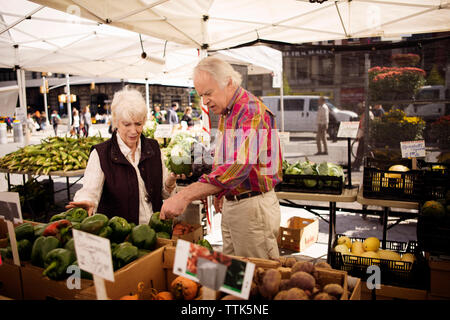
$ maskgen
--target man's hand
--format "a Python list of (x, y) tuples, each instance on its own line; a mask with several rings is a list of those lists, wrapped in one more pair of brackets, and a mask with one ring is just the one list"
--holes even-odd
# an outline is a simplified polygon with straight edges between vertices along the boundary
[(223, 205), (224, 197), (222, 197), (219, 199), (216, 197), (214, 197), (214, 206), (215, 210), (217, 213), (221, 213), (221, 212)]
[(89, 216), (92, 216), (95, 205), (93, 202), (89, 201), (79, 201), (77, 202), (70, 202), (68, 203), (70, 204), (66, 205), (66, 209), (76, 208), (77, 207), (85, 209), (88, 213)]
[(162, 220), (175, 218), (183, 213), (188, 205), (189, 205), (189, 201), (184, 198), (181, 194), (182, 193), (179, 193), (175, 195), (165, 200), (164, 199), (163, 205), (160, 211), (160, 219)]

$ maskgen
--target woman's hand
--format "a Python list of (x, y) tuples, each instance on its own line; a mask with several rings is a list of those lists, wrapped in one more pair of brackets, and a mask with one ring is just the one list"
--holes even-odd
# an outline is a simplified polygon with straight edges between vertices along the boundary
[(77, 207), (85, 209), (88, 213), (89, 217), (93, 215), (93, 211), (95, 207), (95, 205), (93, 202), (89, 201), (78, 201), (76, 202), (70, 202), (68, 203), (70, 204), (66, 205), (66, 209), (76, 208)]

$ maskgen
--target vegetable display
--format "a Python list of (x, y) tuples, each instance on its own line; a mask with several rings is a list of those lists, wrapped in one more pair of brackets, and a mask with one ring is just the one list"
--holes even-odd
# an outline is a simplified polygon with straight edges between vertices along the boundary
[(193, 143), (196, 141), (192, 134), (187, 132), (178, 132), (172, 137), (170, 142), (168, 146), (164, 151), (165, 157), (165, 164), (169, 171), (178, 174), (185, 174), (186, 176), (190, 175), (192, 171), (192, 167), (191, 150)]
[(41, 140), (41, 144), (33, 145), (29, 145), (6, 155), (0, 159), (0, 168), (7, 169), (12, 171), (27, 172), (31, 172), (37, 174), (47, 174), (53, 171), (66, 171), (84, 169), (86, 166), (90, 151), (92, 146), (107, 140), (99, 136), (92, 137), (75, 138), (65, 137), (51, 137)]

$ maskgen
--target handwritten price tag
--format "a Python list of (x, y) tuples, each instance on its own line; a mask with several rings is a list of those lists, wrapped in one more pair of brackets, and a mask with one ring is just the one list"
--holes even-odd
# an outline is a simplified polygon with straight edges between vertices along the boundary
[(169, 138), (172, 136), (173, 126), (169, 124), (159, 124), (156, 129), (154, 133), (154, 137), (157, 138)]
[(19, 198), (19, 194), (16, 192), (0, 192), (0, 217), (3, 216), (7, 221), (11, 221), (13, 223), (21, 223), (23, 222), (22, 218), (20, 202)]
[(101, 278), (114, 282), (114, 272), (112, 262), (110, 243), (109, 239), (104, 238), (81, 231), (72, 229), (76, 254), (79, 267), (83, 270), (91, 273)]
[(426, 156), (425, 149), (425, 141), (423, 140), (419, 140), (417, 141), (410, 141), (400, 142), (401, 148), (402, 158), (411, 158), (424, 157)]

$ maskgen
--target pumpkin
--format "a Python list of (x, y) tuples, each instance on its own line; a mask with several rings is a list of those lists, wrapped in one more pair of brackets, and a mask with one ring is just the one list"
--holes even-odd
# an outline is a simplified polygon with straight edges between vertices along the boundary
[(174, 300), (174, 298), (171, 292), (167, 291), (164, 291), (160, 292), (156, 295), (155, 300)]
[(170, 287), (171, 288), (171, 292), (176, 300), (192, 300), (197, 296), (198, 290), (198, 284), (194, 281), (181, 276), (179, 276), (173, 280)]
[(144, 289), (144, 284), (143, 282), (139, 282), (137, 288), (137, 293), (133, 295), (131, 292), (130, 294), (121, 297), (120, 300), (139, 300), (141, 294)]

